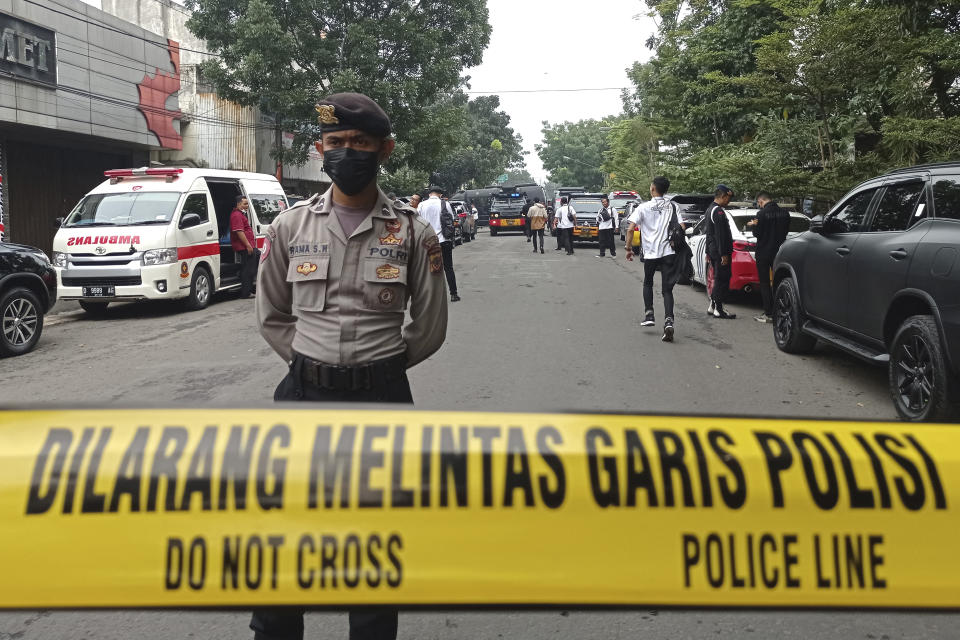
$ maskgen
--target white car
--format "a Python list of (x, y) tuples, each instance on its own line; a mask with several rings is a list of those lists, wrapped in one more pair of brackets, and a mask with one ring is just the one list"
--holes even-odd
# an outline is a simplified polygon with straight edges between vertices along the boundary
[[(755, 258), (756, 242), (752, 228), (746, 224), (757, 217), (759, 209), (727, 209), (727, 218), (730, 225), (733, 242), (732, 270), (730, 289), (743, 291), (749, 293), (757, 288), (759, 280)], [(708, 295), (712, 294), (713, 282), (713, 269), (706, 259), (706, 218), (702, 218), (692, 229), (687, 230), (688, 242), (692, 251), (693, 281), (706, 287)], [(790, 225), (787, 237), (792, 237), (809, 230), (810, 219), (801, 213), (790, 212)]]

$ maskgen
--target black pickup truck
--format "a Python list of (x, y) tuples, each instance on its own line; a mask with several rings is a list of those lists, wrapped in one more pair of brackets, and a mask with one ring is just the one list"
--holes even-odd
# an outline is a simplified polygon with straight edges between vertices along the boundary
[(787, 353), (809, 352), (819, 339), (870, 362), (888, 367), (889, 391), (900, 418), (913, 421), (954, 421), (960, 414), (960, 161), (896, 170), (858, 185), (819, 221), (814, 220), (810, 231), (785, 242), (774, 263), (774, 336), (777, 346)]

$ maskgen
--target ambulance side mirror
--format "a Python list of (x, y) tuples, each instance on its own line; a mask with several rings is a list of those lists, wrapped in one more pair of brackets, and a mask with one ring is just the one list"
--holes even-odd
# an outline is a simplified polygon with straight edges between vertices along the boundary
[(59, 217), (54, 220), (55, 228), (59, 228), (62, 227), (65, 218), (61, 217)]
[(201, 223), (201, 219), (199, 215), (195, 213), (185, 213), (181, 218), (179, 225), (180, 230), (197, 226)]

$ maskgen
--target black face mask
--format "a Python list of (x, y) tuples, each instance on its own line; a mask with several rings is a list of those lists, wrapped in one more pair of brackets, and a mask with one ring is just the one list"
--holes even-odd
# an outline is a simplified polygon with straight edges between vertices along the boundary
[(355, 195), (364, 189), (371, 181), (375, 179), (379, 168), (379, 153), (371, 151), (360, 151), (347, 147), (325, 151), (323, 155), (323, 169), (328, 174), (335, 185), (346, 195)]

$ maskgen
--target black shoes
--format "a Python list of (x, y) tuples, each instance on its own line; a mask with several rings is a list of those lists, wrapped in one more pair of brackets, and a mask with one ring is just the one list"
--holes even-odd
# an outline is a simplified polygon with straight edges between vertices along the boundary
[(655, 318), (654, 313), (651, 311), (645, 314), (645, 319), (641, 323), (641, 327), (655, 326)]
[(450, 300), (452, 302), (456, 302), (461, 300), (461, 298), (456, 294), (452, 294)]
[(541, 255), (542, 254), (544, 254), (544, 250), (542, 247), (540, 250)]
[(722, 309), (715, 309), (712, 315), (716, 318), (725, 319), (736, 319), (736, 314), (727, 313), (726, 311)]
[(664, 331), (663, 335), (661, 339), (664, 342), (673, 342), (674, 331), (673, 320), (670, 318), (666, 318), (664, 326)]

